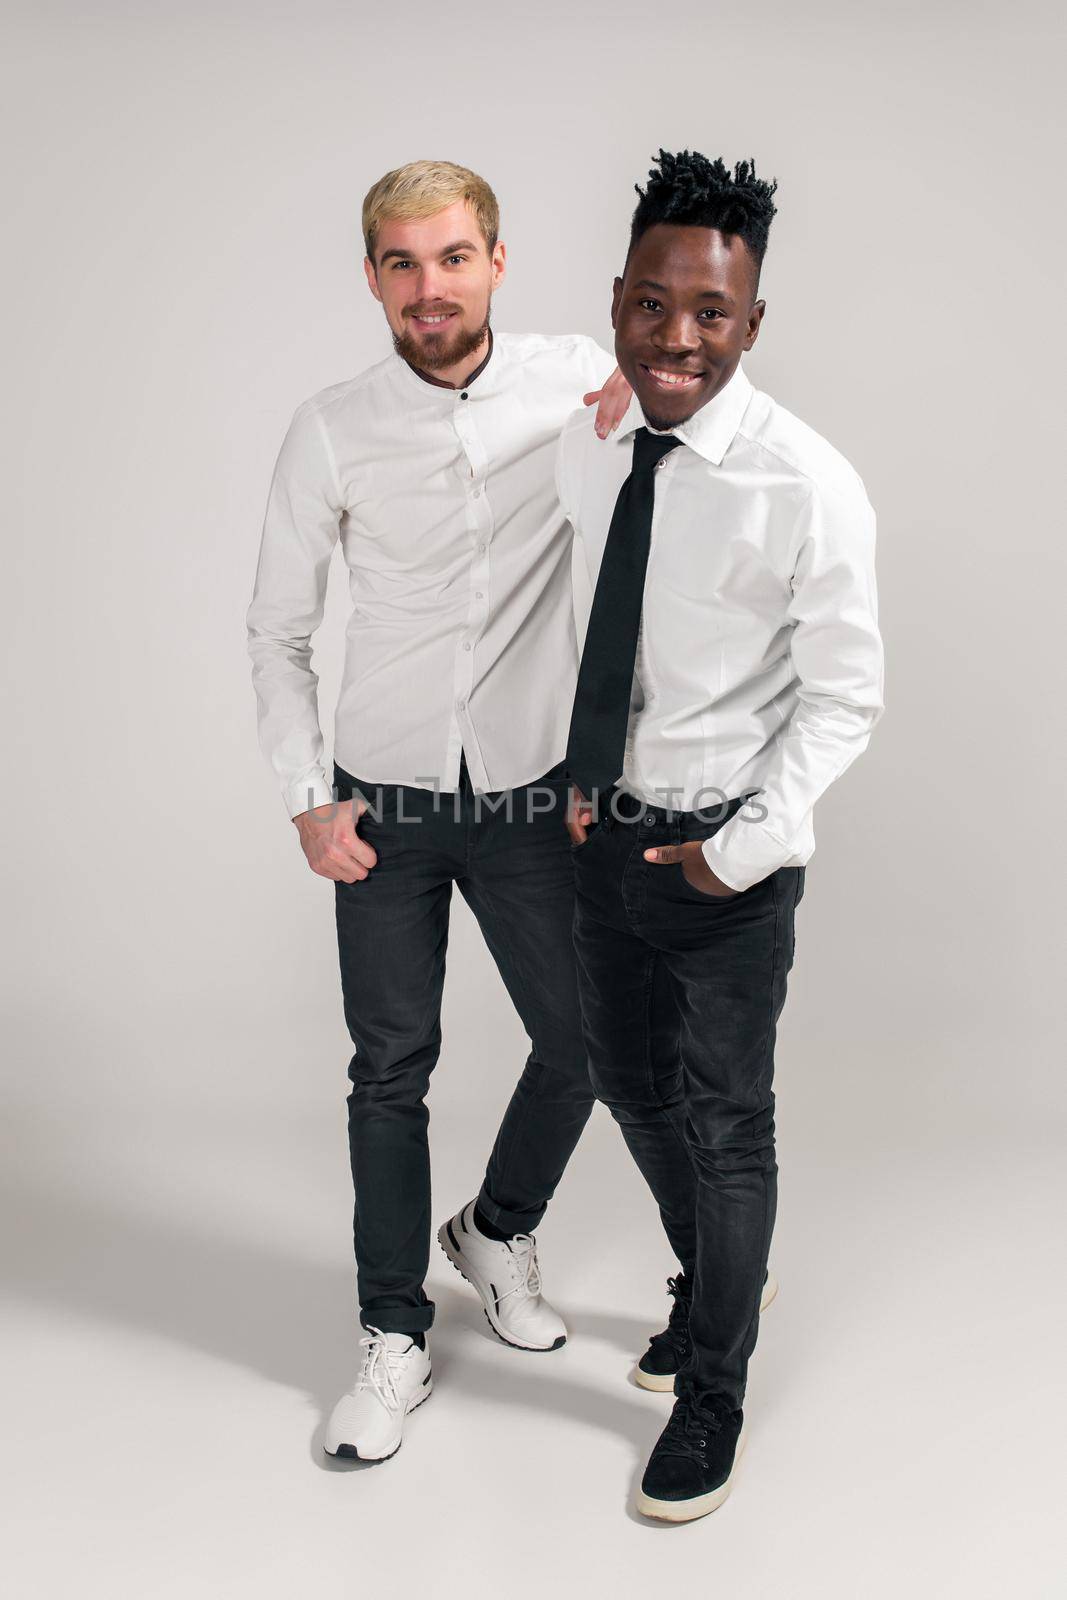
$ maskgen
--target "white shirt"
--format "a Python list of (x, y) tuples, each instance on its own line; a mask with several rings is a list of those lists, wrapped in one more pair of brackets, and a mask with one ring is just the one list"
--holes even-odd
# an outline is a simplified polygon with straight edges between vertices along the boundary
[(586, 391), (600, 388), (615, 361), (589, 337), (495, 334), (489, 362), (466, 389), (429, 384), (396, 353), (347, 382), (320, 391), (297, 407), (280, 450), (269, 493), (253, 596), (246, 616), (261, 748), (278, 776), (290, 818), (333, 799), (318, 716), (316, 675), (311, 668), (311, 637), (322, 619), (331, 554), (339, 537), (348, 569), (352, 604), (334, 732), (334, 758), (344, 770), (367, 781), (456, 790), (462, 750), (476, 792), (496, 791), (532, 781), (563, 759), (578, 667), (570, 567), (572, 534), (555, 495), (554, 458), (560, 429)]
[[(679, 810), (708, 809), (756, 788), (761, 792), (701, 846), (708, 863), (725, 884), (742, 891), (781, 867), (805, 865), (815, 849), (813, 810), (816, 800), (864, 749), (883, 710), (883, 648), (876, 621), (875, 517), (859, 475), (827, 441), (752, 384), (740, 364), (722, 391), (673, 432), (685, 442), (659, 462), (632, 703), (621, 784), (646, 802)], [(618, 491), (631, 470), (634, 430), (646, 422), (636, 395), (616, 433), (599, 441), (587, 415), (573, 414), (561, 437), (556, 465), (560, 501), (582, 541), (594, 585)]]

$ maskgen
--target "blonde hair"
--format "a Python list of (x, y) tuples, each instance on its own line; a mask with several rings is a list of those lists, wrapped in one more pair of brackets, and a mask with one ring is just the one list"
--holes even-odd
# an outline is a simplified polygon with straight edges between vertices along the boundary
[(445, 161), (419, 160), (388, 172), (374, 184), (365, 197), (362, 209), (362, 227), (367, 254), (373, 263), (378, 230), (384, 221), (422, 219), (433, 215), (462, 198), (471, 206), (491, 256), (497, 240), (499, 225), (499, 205), (491, 188), (485, 180), (467, 168)]

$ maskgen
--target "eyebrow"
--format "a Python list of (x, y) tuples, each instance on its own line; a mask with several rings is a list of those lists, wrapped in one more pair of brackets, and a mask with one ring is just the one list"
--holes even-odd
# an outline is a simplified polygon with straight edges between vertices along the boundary
[[(447, 256), (462, 249), (473, 250), (477, 248), (473, 242), (466, 240), (459, 240), (448, 245), (439, 252), (439, 256)], [(393, 257), (405, 260), (413, 259), (412, 253), (393, 248), (385, 251), (380, 258), (381, 263)]]
[[(704, 290), (699, 293), (699, 298), (717, 300), (729, 305), (734, 303), (732, 297), (723, 292), (714, 290)], [(653, 280), (643, 279), (634, 284), (635, 288), (645, 287), (650, 288), (662, 293), (669, 293), (667, 286)]]

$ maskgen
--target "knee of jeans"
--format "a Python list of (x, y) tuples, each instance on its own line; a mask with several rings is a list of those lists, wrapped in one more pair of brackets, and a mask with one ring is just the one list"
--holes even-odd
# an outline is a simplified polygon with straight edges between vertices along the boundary
[(353, 1086), (353, 1096), (378, 1102), (419, 1103), (428, 1091), (430, 1076), (439, 1052), (439, 1040), (400, 1053), (357, 1048), (349, 1063), (348, 1077)]
[(775, 1167), (774, 1123), (772, 1115), (768, 1114), (743, 1128), (729, 1127), (699, 1135), (690, 1127), (690, 1149), (697, 1172), (709, 1177), (724, 1177), (748, 1171), (772, 1171)]

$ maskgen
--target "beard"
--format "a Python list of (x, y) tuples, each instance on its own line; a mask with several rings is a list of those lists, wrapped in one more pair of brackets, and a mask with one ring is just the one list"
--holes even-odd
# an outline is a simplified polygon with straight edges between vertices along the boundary
[(490, 324), (491, 295), (487, 301), (484, 319), (474, 331), (461, 328), (455, 331), (417, 335), (406, 330), (401, 334), (393, 334), (393, 343), (397, 354), (410, 364), (430, 372), (435, 372), (454, 366), (476, 351), (487, 336)]

